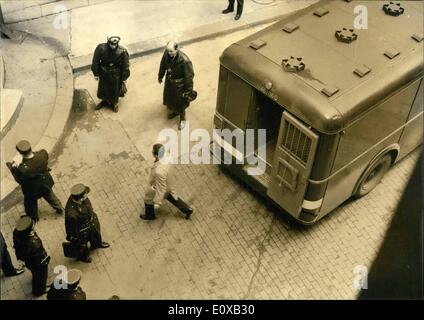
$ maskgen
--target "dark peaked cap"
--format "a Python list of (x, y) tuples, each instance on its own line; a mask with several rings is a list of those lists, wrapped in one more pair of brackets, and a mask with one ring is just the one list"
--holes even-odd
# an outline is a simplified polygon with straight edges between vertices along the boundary
[(16, 146), (16, 149), (21, 153), (27, 153), (31, 151), (31, 144), (26, 140), (20, 140)]
[(73, 197), (77, 197), (81, 196), (85, 193), (88, 193), (90, 190), (90, 188), (81, 183), (74, 185), (71, 189), (71, 194)]
[(34, 222), (33, 221), (29, 216), (22, 216), (18, 221), (15, 228), (18, 232), (21, 232), (29, 230), (33, 225)]

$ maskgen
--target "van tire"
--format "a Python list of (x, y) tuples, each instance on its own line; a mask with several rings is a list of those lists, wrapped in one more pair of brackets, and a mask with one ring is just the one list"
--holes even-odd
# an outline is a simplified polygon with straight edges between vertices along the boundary
[(367, 194), (373, 190), (381, 181), (385, 174), (390, 168), (392, 163), (392, 158), (390, 154), (386, 154), (378, 160), (366, 170), (354, 194), (354, 197), (357, 198), (361, 197)]

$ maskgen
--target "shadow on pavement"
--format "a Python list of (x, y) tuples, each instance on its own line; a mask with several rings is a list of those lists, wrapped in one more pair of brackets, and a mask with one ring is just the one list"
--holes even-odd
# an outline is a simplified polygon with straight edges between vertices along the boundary
[(420, 156), (403, 195), (400, 201), (396, 212), (388, 229), (383, 243), (374, 261), (368, 276), (368, 289), (363, 289), (358, 297), (359, 300), (376, 299), (423, 299), (423, 219), (421, 203), (422, 197), (422, 188), (421, 184), (422, 170), (422, 156)]

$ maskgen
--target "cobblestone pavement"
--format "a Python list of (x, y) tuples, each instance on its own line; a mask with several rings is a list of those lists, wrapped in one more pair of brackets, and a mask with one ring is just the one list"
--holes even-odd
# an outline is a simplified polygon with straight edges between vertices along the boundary
[[(65, 238), (63, 217), (56, 216), (53, 210), (40, 200), (41, 221), (36, 228), (52, 258), (50, 266), (52, 281), (54, 265), (65, 265), (69, 268), (77, 267), (83, 271), (82, 286), (90, 299), (106, 299), (115, 294), (130, 299), (354, 299), (357, 293), (353, 286), (355, 265), (364, 265), (370, 267), (418, 156), (418, 150), (395, 166), (371, 194), (353, 202), (348, 202), (312, 227), (290, 226), (285, 218), (272, 209), (252, 191), (214, 165), (178, 165), (177, 182), (181, 194), (196, 210), (190, 220), (185, 220), (172, 206), (164, 205), (159, 212), (157, 220), (146, 222), (138, 219), (143, 207), (143, 196), (148, 177), (147, 170), (152, 160), (147, 148), (152, 142), (149, 137), (166, 121), (160, 112), (161, 86), (148, 84), (156, 75), (148, 75), (157, 69), (158, 54), (132, 62), (132, 89), (117, 115), (106, 109), (94, 113), (93, 89), (96, 83), (87, 75), (76, 81), (77, 87), (87, 87), (89, 92), (78, 90), (75, 99), (74, 112), (63, 147), (53, 163), (53, 174), (57, 182), (55, 188), (60, 199), (66, 201), (71, 186), (79, 181), (92, 187), (90, 197), (99, 216), (105, 240), (111, 242), (111, 249), (93, 251), (93, 263), (85, 264), (63, 257), (61, 245)], [(207, 94), (202, 105), (190, 110), (188, 116), (195, 126), (206, 126), (205, 120), (211, 123), (216, 92), (216, 72), (211, 72), (210, 77), (199, 76), (205, 81), (200, 86)], [(1, 278), (1, 299), (31, 299), (29, 271), (23, 275), (12, 278)], [(206, 51), (211, 42), (195, 44), (186, 48), (196, 60), (196, 52), (209, 53), (203, 58), (216, 61), (220, 50), (243, 33), (215, 40), (216, 48)], [(11, 250), (11, 230), (24, 207), (19, 202), (10, 206), (1, 215), (2, 231)], [(217, 62), (209, 64), (199, 62), (194, 64), (200, 74), (217, 68)]]

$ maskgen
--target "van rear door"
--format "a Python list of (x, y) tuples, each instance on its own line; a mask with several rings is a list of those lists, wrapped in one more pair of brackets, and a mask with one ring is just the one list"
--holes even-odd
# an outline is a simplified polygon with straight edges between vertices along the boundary
[(302, 123), (285, 111), (282, 116), (278, 140), (275, 152), (271, 177), (267, 193), (270, 198), (295, 217), (299, 215), (305, 194), (313, 163), (318, 142), (318, 136)]

